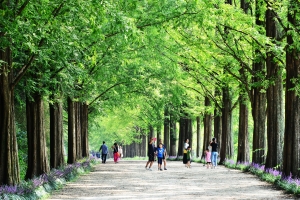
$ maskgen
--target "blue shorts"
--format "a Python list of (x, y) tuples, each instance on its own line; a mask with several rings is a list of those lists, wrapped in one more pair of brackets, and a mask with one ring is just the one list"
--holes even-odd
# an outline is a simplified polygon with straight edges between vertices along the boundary
[(162, 162), (163, 158), (158, 157), (158, 164), (162, 164)]

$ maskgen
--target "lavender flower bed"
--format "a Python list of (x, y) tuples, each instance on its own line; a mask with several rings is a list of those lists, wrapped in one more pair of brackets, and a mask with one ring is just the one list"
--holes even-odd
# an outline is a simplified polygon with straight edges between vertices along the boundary
[(0, 199), (39, 199), (49, 194), (51, 191), (62, 187), (66, 182), (71, 180), (82, 173), (90, 171), (92, 168), (92, 164), (96, 163), (96, 159), (87, 159), (85, 161), (67, 165), (59, 169), (52, 169), (49, 174), (43, 174), (31, 180), (21, 182), (19, 185), (12, 186), (4, 185), (0, 186)]
[(269, 182), (278, 186), (283, 189), (289, 193), (294, 193), (292, 194), (300, 195), (300, 179), (298, 178), (292, 178), (292, 174), (289, 175), (291, 176), (285, 177), (283, 176), (282, 172), (276, 169), (270, 168), (265, 169), (265, 165), (257, 164), (258, 163), (240, 162), (236, 162), (232, 160), (226, 160), (225, 162), (225, 166), (229, 168), (238, 169), (244, 171), (248, 171), (258, 176), (263, 180)]

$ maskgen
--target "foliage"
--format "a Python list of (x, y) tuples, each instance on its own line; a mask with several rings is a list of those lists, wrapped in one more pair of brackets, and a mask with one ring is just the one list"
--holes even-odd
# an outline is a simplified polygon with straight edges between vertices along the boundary
[(20, 170), (20, 177), (23, 178), (25, 177), (27, 168), (27, 159), (28, 155), (27, 138), (27, 132), (22, 131), (18, 130), (17, 133), (18, 151), (19, 160)]
[(45, 197), (49, 195), (51, 191), (61, 188), (65, 183), (71, 181), (78, 176), (89, 171), (93, 170), (93, 165), (95, 165), (97, 161), (94, 159), (86, 159), (78, 162), (74, 164), (64, 166), (59, 169), (52, 169), (48, 174), (44, 174), (31, 180), (26, 181), (22, 181), (19, 185), (14, 186), (10, 186), (4, 185), (0, 186), (0, 199), (40, 199)]

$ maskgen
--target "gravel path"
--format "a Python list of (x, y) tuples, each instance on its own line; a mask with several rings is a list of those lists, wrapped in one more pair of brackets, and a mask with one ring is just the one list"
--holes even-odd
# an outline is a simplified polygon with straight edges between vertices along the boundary
[(115, 165), (110, 159), (106, 164), (100, 164), (95, 167), (95, 171), (79, 177), (75, 182), (68, 183), (64, 188), (58, 191), (54, 191), (52, 195), (48, 199), (54, 200), (61, 199), (81, 199), (85, 200), (112, 199), (177, 199), (181, 200), (186, 199), (292, 199), (292, 197), (285, 194), (280, 190), (277, 190), (267, 183), (261, 181), (255, 176), (248, 173), (244, 173), (238, 170), (231, 170), (219, 165), (216, 169), (208, 169), (201, 164), (197, 163), (192, 163), (192, 168), (185, 168), (181, 161), (167, 161), (167, 171), (157, 171), (157, 163), (153, 163), (153, 171), (146, 170), (144, 168), (146, 161), (122, 161)]

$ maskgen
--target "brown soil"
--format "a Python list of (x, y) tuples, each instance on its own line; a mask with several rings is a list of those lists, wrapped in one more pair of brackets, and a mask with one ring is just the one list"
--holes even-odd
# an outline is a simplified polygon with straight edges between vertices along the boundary
[(116, 164), (110, 160), (105, 164), (100, 164), (95, 167), (95, 171), (80, 177), (74, 182), (68, 183), (63, 189), (53, 192), (49, 199), (55, 200), (58, 199), (84, 199), (88, 200), (105, 199), (177, 199), (181, 200), (186, 199), (290, 199), (294, 198), (285, 194), (282, 190), (277, 190), (269, 184), (260, 180), (254, 175), (236, 170), (228, 169), (220, 165), (215, 169), (208, 169), (201, 164), (197, 163), (192, 163), (192, 168), (186, 168), (180, 161), (167, 161), (167, 170), (161, 171), (157, 171), (157, 163), (154, 163), (151, 171), (145, 169), (145, 165), (146, 161), (122, 161)]

